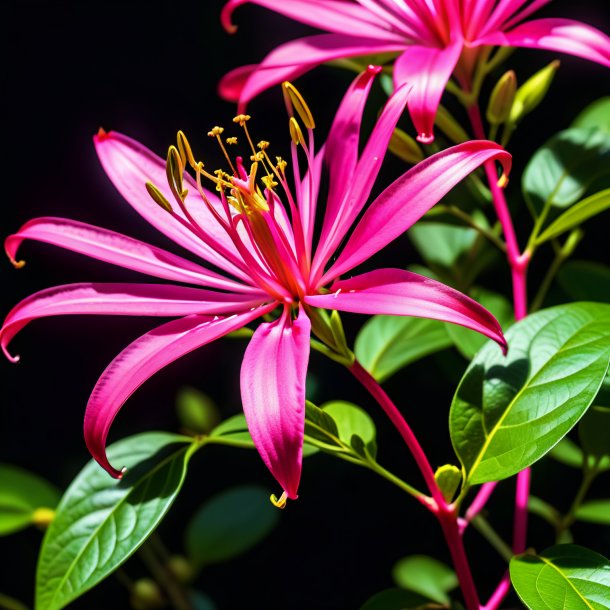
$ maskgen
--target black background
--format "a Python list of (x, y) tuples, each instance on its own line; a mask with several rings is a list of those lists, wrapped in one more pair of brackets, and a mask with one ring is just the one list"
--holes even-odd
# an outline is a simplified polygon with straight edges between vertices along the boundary
[[(230, 68), (260, 60), (269, 49), (308, 30), (261, 8), (245, 6), (235, 14), (240, 31), (232, 38), (219, 27), (220, 1), (178, 2), (136, 0), (87, 2), (37, 2), (26, 0), (5, 2), (0, 9), (2, 174), (0, 232), (4, 237), (30, 218), (47, 215), (68, 217), (110, 228), (170, 248), (170, 243), (143, 222), (120, 197), (98, 164), (90, 137), (101, 127), (126, 132), (162, 155), (180, 128), (214, 163), (217, 153), (204, 135), (212, 125), (229, 124), (235, 109), (216, 95), (217, 80)], [(391, 585), (390, 566), (404, 554), (429, 553), (449, 561), (438, 526), (431, 516), (374, 475), (319, 455), (306, 463), (298, 502), (291, 503), (269, 541), (230, 564), (209, 568), (198, 584), (223, 608), (283, 606), (292, 609), (355, 609), (374, 592)], [(13, 344), (23, 361), (16, 366), (0, 361), (0, 460), (21, 465), (65, 488), (88, 457), (82, 438), (82, 414), (90, 391), (105, 366), (126, 344), (155, 325), (150, 320), (76, 317), (35, 322)], [(148, 429), (177, 429), (173, 406), (177, 389), (188, 383), (202, 389), (216, 399), (227, 416), (240, 409), (238, 382), (242, 344), (220, 341), (162, 370), (131, 398), (114, 425), (110, 440)], [(436, 465), (453, 459), (445, 422), (454, 386), (465, 365), (454, 353), (419, 363), (387, 383), (387, 390), (403, 408)], [(1, 316), (26, 295), (51, 285), (81, 281), (138, 281), (138, 275), (47, 246), (28, 242), (22, 250), (28, 265), (16, 272), (7, 261), (0, 265)], [(276, 485), (254, 453), (220, 448), (203, 451), (193, 462), (185, 488), (160, 532), (172, 552), (181, 552), (182, 523), (202, 500), (235, 483), (256, 482), (277, 493)], [(609, 91), (607, 69), (565, 55), (549, 100), (513, 141), (517, 171), (533, 151), (557, 130), (566, 127), (582, 106)], [(375, 406), (341, 367), (313, 355), (310, 370), (318, 384), (318, 401), (345, 397), (364, 405), (379, 425), (381, 461), (411, 481), (419, 478), (395, 433), (388, 427)], [(39, 532), (30, 531), (0, 540), (0, 591), (31, 603)], [(333, 113), (352, 75), (324, 67), (298, 81), (319, 122), (318, 144), (322, 142)], [(250, 106), (256, 136), (276, 142), (288, 142), (280, 93), (270, 90)], [(610, 19), (606, 0), (559, 0), (539, 14), (578, 18), (608, 31)], [(473, 531), (466, 538), (483, 598), (490, 593), (504, 566)], [(128, 607), (123, 589), (111, 579), (73, 605), (77, 608)], [(561, 484), (571, 491), (577, 482), (563, 477), (553, 465), (542, 465), (533, 476), (536, 493), (562, 501)], [(518, 50), (511, 61), (521, 81), (556, 56), (533, 50)], [(491, 505), (499, 523), (510, 515), (513, 484), (502, 484)], [(589, 228), (590, 242), (581, 252), (600, 260), (606, 233), (601, 222)], [(416, 257), (404, 238), (389, 249), (392, 266), (403, 266)], [(531, 536), (536, 544), (550, 545), (552, 533), (534, 517)], [(610, 538), (589, 537), (593, 548), (608, 553)], [(378, 185), (397, 175), (400, 167), (390, 160)], [(517, 225), (522, 243), (529, 227), (525, 213)], [(362, 320), (346, 315), (352, 337)], [(135, 559), (127, 568), (136, 576), (144, 571)], [(370, 101), (376, 108), (383, 98), (378, 90)], [(453, 380), (443, 380), (442, 370), (451, 372)]]

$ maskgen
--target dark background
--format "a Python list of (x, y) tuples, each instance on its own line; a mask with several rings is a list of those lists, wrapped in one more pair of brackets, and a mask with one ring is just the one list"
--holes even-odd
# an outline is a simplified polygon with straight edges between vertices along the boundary
[[(90, 137), (101, 127), (126, 132), (162, 155), (181, 128), (214, 167), (217, 154), (204, 134), (215, 124), (229, 124), (235, 108), (216, 97), (217, 80), (231, 67), (260, 60), (269, 49), (308, 30), (261, 8), (245, 6), (234, 15), (241, 29), (232, 38), (219, 27), (220, 0), (179, 3), (164, 1), (33, 2), (6, 1), (0, 9), (2, 174), (1, 233), (4, 237), (30, 218), (47, 215), (65, 216), (116, 230), (170, 248), (168, 241), (145, 224), (120, 197), (98, 164)], [(232, 563), (208, 569), (199, 583), (221, 609), (278, 605), (295, 610), (315, 608), (354, 609), (379, 589), (391, 586), (390, 568), (400, 556), (425, 552), (449, 561), (439, 528), (433, 519), (405, 496), (371, 474), (321, 455), (306, 462), (299, 501), (290, 504), (271, 539)], [(72, 317), (35, 322), (13, 344), (23, 360), (17, 367), (1, 361), (0, 461), (18, 464), (65, 488), (88, 458), (82, 437), (82, 417), (88, 394), (105, 366), (124, 346), (157, 323), (142, 319)], [(229, 416), (240, 409), (238, 382), (242, 344), (220, 341), (162, 370), (131, 398), (112, 429), (111, 440), (148, 429), (177, 429), (173, 405), (177, 390), (187, 383), (208, 392)], [(435, 465), (454, 460), (445, 423), (452, 393), (465, 365), (454, 353), (415, 364), (385, 386), (403, 408)], [(185, 488), (160, 531), (171, 551), (181, 552), (182, 524), (196, 506), (216, 492), (236, 483), (256, 482), (277, 493), (276, 484), (253, 452), (216, 448), (202, 451), (193, 462)], [(28, 242), (22, 250), (28, 264), (19, 272), (0, 260), (0, 316), (27, 294), (55, 284), (83, 281), (138, 281), (138, 275), (47, 246)], [(512, 142), (517, 172), (534, 149), (556, 131), (567, 126), (582, 106), (609, 91), (607, 70), (586, 61), (565, 56), (548, 102)], [(369, 409), (379, 425), (381, 462), (418, 485), (418, 476), (395, 433), (345, 370), (313, 354), (310, 370), (318, 388), (316, 401), (347, 397)], [(0, 540), (0, 591), (31, 603), (39, 532), (30, 531)], [(325, 66), (298, 81), (319, 122), (318, 145), (322, 142), (334, 110), (352, 75)], [(271, 90), (250, 106), (256, 136), (276, 142), (288, 142), (280, 93)], [(539, 14), (577, 18), (609, 31), (610, 17), (606, 0), (559, 0)], [(483, 598), (487, 597), (503, 569), (502, 563), (473, 531), (466, 538)], [(128, 606), (124, 592), (111, 578), (73, 606), (93, 610)], [(536, 493), (562, 501), (561, 484), (571, 491), (575, 484), (552, 465), (541, 465), (534, 475)], [(517, 50), (511, 61), (521, 81), (556, 56), (534, 50)], [(502, 484), (491, 505), (499, 522), (510, 515), (513, 483)], [(582, 253), (598, 259), (607, 231), (597, 222)], [(390, 249), (392, 266), (402, 266), (417, 258), (404, 238)], [(551, 544), (551, 531), (534, 517), (531, 537), (542, 546)], [(396, 176), (401, 167), (391, 160), (379, 185)], [(522, 243), (530, 226), (525, 214), (517, 224)], [(352, 337), (362, 320), (345, 315)], [(595, 538), (597, 551), (609, 551), (610, 539)], [(383, 98), (378, 89), (370, 102), (375, 109)], [(136, 575), (143, 571), (137, 560), (127, 567)], [(507, 285), (504, 268), (496, 275)]]

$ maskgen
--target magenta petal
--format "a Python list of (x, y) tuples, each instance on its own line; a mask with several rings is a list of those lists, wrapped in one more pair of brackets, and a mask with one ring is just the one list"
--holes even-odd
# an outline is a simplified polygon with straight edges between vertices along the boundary
[(30, 322), (38, 318), (61, 315), (115, 315), (175, 317), (196, 314), (225, 314), (243, 311), (252, 307), (256, 307), (269, 300), (268, 295), (262, 293), (256, 297), (252, 295), (220, 293), (207, 290), (177, 286), (153, 284), (112, 284), (80, 283), (49, 288), (29, 296), (13, 308), (6, 318), (0, 332), (0, 346), (10, 360), (17, 361), (19, 357), (14, 357), (9, 354), (7, 348), (14, 336)]
[(310, 322), (302, 308), (296, 320), (291, 320), (289, 309), (277, 322), (261, 324), (254, 334), (246, 350), (241, 370), (241, 391), (244, 411), (252, 438), (263, 460), (289, 498), (296, 499), (301, 474), (305, 403), (305, 382), (310, 346)]
[(19, 266), (24, 263), (17, 261), (17, 253), (23, 241), (29, 239), (51, 244), (118, 266), (163, 279), (232, 291), (259, 292), (256, 288), (226, 278), (184, 258), (164, 250), (116, 232), (73, 220), (60, 218), (45, 217), (31, 220), (21, 227), (17, 233), (9, 236), (5, 241), (5, 249), (13, 264)]
[(111, 425), (119, 410), (132, 393), (143, 383), (158, 371), (182, 356), (232, 331), (242, 327), (258, 317), (272, 310), (275, 305), (271, 304), (254, 310), (224, 318), (211, 318), (207, 316), (193, 315), (169, 322), (147, 333), (133, 342), (112, 361), (101, 376), (93, 390), (86, 409), (84, 424), (84, 434), (87, 447), (96, 461), (113, 476), (120, 477), (122, 471), (109, 464), (106, 454), (106, 440)]
[(593, 27), (580, 22), (566, 19), (541, 19), (524, 23), (508, 32), (494, 32), (478, 40), (476, 44), (537, 48), (561, 52), (577, 56), (610, 67), (610, 38), (599, 30)]
[(434, 319), (457, 324), (474, 330), (494, 340), (505, 350), (506, 344), (500, 325), (493, 315), (475, 301), (460, 292), (441, 283), (408, 271), (396, 269), (381, 269), (336, 282), (331, 286), (332, 294), (306, 296), (305, 303), (320, 308), (366, 314), (402, 315)]
[(417, 164), (383, 191), (365, 212), (336, 261), (318, 283), (320, 287), (366, 260), (404, 232), (411, 226), (461, 180), (485, 162), (496, 159), (502, 162), (506, 174), (510, 170), (511, 156), (496, 143), (485, 141), (470, 141), (442, 151)]
[(463, 45), (460, 39), (444, 48), (438, 48), (415, 45), (410, 46), (405, 52), (396, 59), (394, 66), (394, 81), (397, 86), (406, 83), (411, 85), (412, 89), (408, 104), (409, 112), (418, 133), (418, 140), (429, 144), (433, 139), (433, 127), (437, 109), (443, 92), (460, 56)]
[(236, 102), (239, 100), (241, 93), (250, 77), (258, 68), (259, 64), (249, 64), (233, 69), (222, 77), (218, 85), (218, 94), (227, 101)]

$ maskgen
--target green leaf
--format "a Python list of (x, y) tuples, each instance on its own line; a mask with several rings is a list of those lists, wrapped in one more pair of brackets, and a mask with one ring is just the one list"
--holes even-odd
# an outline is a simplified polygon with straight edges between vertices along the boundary
[(598, 263), (587, 261), (568, 261), (560, 270), (558, 274), (558, 280), (560, 285), (567, 294), (575, 300), (583, 301), (610, 302), (610, 267)]
[(447, 269), (451, 269), (465, 253), (469, 251), (478, 235), (477, 231), (473, 228), (433, 222), (418, 222), (410, 228), (408, 234), (416, 248), (428, 265), (439, 265)]
[(605, 211), (610, 208), (610, 189), (606, 189), (595, 194), (575, 204), (553, 221), (546, 229), (535, 241), (538, 245), (555, 238), (570, 230), (579, 226), (587, 220)]
[(538, 555), (525, 554), (514, 557), (510, 563), (510, 575), (512, 583), (520, 598), (530, 610), (545, 610), (562, 608), (572, 610), (610, 610), (610, 562), (601, 555), (578, 545), (567, 544), (555, 546)]
[(110, 462), (128, 468), (122, 480), (114, 480), (95, 461), (90, 461), (76, 477), (64, 495), (57, 509), (56, 516), (45, 536), (40, 554), (36, 579), (36, 610), (59, 610), (104, 579), (123, 563), (149, 536), (166, 514), (182, 486), (189, 458), (198, 446), (190, 438), (168, 433), (152, 432), (126, 438), (107, 448)]
[[(512, 325), (514, 321), (512, 305), (509, 302), (503, 295), (481, 288), (474, 288), (470, 296), (476, 301), (491, 312), (496, 317), (504, 332)], [(458, 350), (466, 359), (471, 360), (478, 351), (488, 340), (486, 337), (475, 331), (453, 324), (446, 324), (446, 330)]]
[(360, 610), (417, 610), (426, 604), (430, 602), (430, 599), (413, 592), (396, 588), (382, 591), (374, 595), (361, 606)]
[(466, 486), (506, 478), (529, 466), (546, 454), (578, 421), (592, 402), (606, 374), (610, 349), (610, 306), (591, 303), (576, 303), (539, 311), (516, 324), (507, 332), (508, 354), (505, 358), (495, 344), (490, 343), (484, 346), (467, 369), (454, 397), (450, 412), (450, 433), (454, 448), (465, 470)]
[(604, 525), (610, 525), (610, 500), (606, 499), (602, 499), (598, 500), (593, 500), (583, 503), (576, 511), (575, 516), (577, 520)]
[(434, 478), (438, 486), (441, 491), (446, 502), (450, 503), (453, 499), (462, 479), (462, 472), (454, 465), (450, 464), (446, 464), (436, 469), (434, 474)]
[(60, 492), (52, 485), (36, 475), (18, 467), (7, 464), (0, 464), (0, 536), (16, 532), (36, 523), (38, 519), (36, 511), (40, 509), (46, 509), (50, 511), (56, 507), (60, 497)]
[[(549, 456), (561, 463), (567, 466), (579, 469), (583, 468), (585, 458), (581, 449), (570, 439), (565, 437), (554, 447), (549, 451)], [(600, 462), (597, 467), (599, 471), (610, 470), (610, 457), (605, 457)]]
[(357, 435), (367, 444), (375, 440), (376, 436), (376, 430), (374, 422), (367, 412), (360, 407), (352, 403), (345, 401), (330, 401), (321, 406), (322, 411), (331, 417), (334, 423), (339, 438), (344, 442), (349, 445), (353, 435)]
[(355, 343), (355, 355), (363, 367), (380, 383), (405, 366), (425, 356), (449, 347), (452, 343), (442, 322), (424, 319), (400, 316), (377, 315), (368, 320), (357, 335)]
[(264, 539), (275, 527), (279, 519), (279, 511), (270, 503), (268, 491), (256, 486), (239, 486), (220, 493), (209, 500), (199, 509), (188, 524), (185, 534), (185, 546), (190, 559), (197, 568), (226, 561), (244, 553)]
[(245, 417), (242, 412), (226, 419), (214, 428), (210, 434), (210, 442), (215, 442), (217, 439), (243, 445), (245, 447), (254, 448), (254, 444), (249, 433)]
[(526, 198), (536, 211), (540, 212), (547, 200), (555, 208), (566, 208), (581, 199), (592, 183), (602, 177), (610, 175), (610, 135), (595, 129), (576, 129), (572, 128), (558, 133), (545, 143), (534, 155), (528, 164), (523, 174), (522, 187)]
[(220, 414), (216, 406), (209, 396), (194, 388), (190, 387), (184, 387), (179, 392), (176, 401), (176, 408), (182, 426), (190, 432), (197, 434), (207, 434), (220, 422)]
[(392, 571), (393, 578), (398, 586), (424, 596), (441, 604), (449, 604), (450, 599), (447, 593), (457, 587), (459, 583), (455, 572), (443, 563), (431, 557), (423, 555), (413, 555), (399, 560), (395, 565)]
[(610, 408), (594, 406), (589, 409), (580, 422), (578, 429), (579, 437), (581, 445), (586, 454), (597, 458), (610, 457)]
[(560, 512), (547, 502), (536, 496), (529, 495), (527, 507), (529, 512), (542, 518), (554, 527), (560, 522), (561, 518)]
[(335, 439), (339, 438), (337, 425), (332, 417), (314, 404), (306, 400), (305, 425), (305, 435), (316, 440), (321, 441), (326, 444), (337, 444)]
[(606, 96), (594, 101), (586, 107), (581, 112), (572, 123), (571, 127), (582, 129), (594, 128), (610, 134), (610, 97)]

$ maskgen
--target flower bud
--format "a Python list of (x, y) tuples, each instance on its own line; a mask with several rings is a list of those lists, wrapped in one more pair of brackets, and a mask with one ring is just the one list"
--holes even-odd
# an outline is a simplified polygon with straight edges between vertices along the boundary
[(162, 591), (156, 582), (149, 578), (141, 578), (135, 582), (131, 593), (131, 597), (130, 601), (132, 606), (135, 610), (155, 610), (161, 608), (165, 605), (165, 600)]
[(557, 59), (536, 73), (521, 86), (517, 90), (510, 114), (509, 118), (509, 122), (513, 124), (518, 122), (527, 114), (540, 104), (544, 98), (551, 84), (560, 63)]
[(399, 128), (395, 128), (392, 134), (389, 144), (389, 150), (396, 156), (407, 163), (411, 164), (415, 164), (423, 160), (424, 155), (420, 147), (414, 138), (413, 138)]
[(195, 575), (195, 571), (193, 566), (187, 558), (181, 555), (172, 555), (168, 560), (166, 567), (179, 582), (183, 584), (186, 584), (192, 581)]
[(505, 122), (509, 116), (514, 102), (517, 89), (517, 80), (514, 70), (509, 70), (497, 82), (492, 92), (490, 97), (486, 115), (488, 122), (492, 125), (499, 125)]

